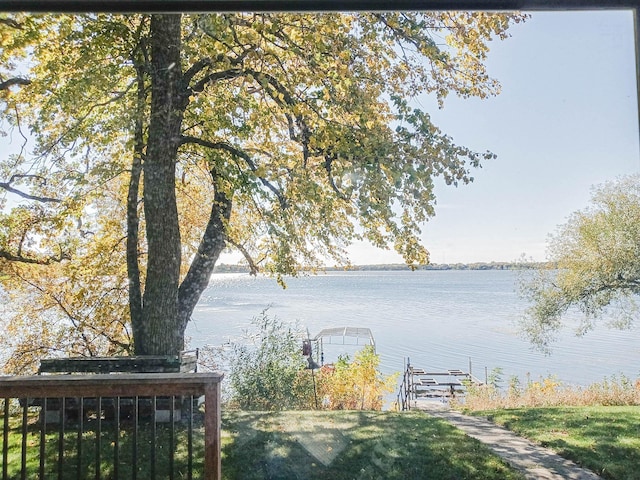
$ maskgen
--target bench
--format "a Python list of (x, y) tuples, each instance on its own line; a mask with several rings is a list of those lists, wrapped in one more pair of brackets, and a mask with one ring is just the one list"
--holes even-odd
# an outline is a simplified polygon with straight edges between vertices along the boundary
[[(107, 421), (115, 420), (115, 412), (119, 410), (119, 420), (131, 420), (136, 411), (139, 418), (154, 418), (158, 422), (169, 422), (172, 417), (174, 421), (179, 421), (186, 399), (176, 401), (175, 397), (138, 398), (137, 406), (135, 397), (120, 397), (116, 408), (116, 398), (106, 398), (99, 401), (95, 398), (66, 398), (63, 404), (61, 399), (49, 399), (45, 402), (42, 398), (27, 398), (28, 406), (42, 406), (41, 419), (46, 423), (59, 423), (64, 409), (64, 419), (71, 421), (78, 420), (81, 415), (86, 418), (99, 415)], [(81, 357), (42, 359), (38, 374), (84, 374), (89, 373), (100, 374), (143, 373), (188, 373), (197, 371), (198, 350), (181, 352), (179, 356), (141, 356), (119, 357)]]

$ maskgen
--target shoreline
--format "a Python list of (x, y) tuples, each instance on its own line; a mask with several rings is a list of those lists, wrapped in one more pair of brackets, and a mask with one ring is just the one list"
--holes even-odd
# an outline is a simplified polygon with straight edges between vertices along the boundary
[[(472, 263), (447, 263), (439, 264), (433, 263), (425, 265), (409, 265), (401, 263), (385, 264), (377, 264), (334, 266), (326, 266), (314, 270), (319, 271), (399, 271), (422, 270), (434, 271), (443, 270), (530, 270), (549, 266), (549, 262), (474, 262)], [(213, 273), (250, 273), (248, 266), (240, 264), (222, 264), (216, 265)]]

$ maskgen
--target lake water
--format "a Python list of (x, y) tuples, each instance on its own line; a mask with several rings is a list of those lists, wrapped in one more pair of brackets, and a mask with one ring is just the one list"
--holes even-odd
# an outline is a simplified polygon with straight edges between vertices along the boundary
[[(196, 309), (186, 333), (193, 347), (222, 344), (241, 335), (252, 319), (267, 308), (269, 315), (291, 323), (297, 321), (309, 330), (312, 337), (323, 328), (347, 326), (370, 328), (375, 338), (383, 372), (402, 371), (408, 356), (414, 366), (432, 370), (462, 369), (468, 372), (470, 361), (473, 374), (484, 381), (486, 369), (502, 368), (504, 380), (515, 374), (523, 381), (530, 375), (533, 380), (552, 374), (565, 383), (586, 385), (620, 373), (635, 379), (640, 373), (640, 350), (637, 330), (619, 331), (602, 326), (582, 337), (576, 337), (571, 329), (564, 330), (549, 357), (531, 349), (530, 344), (519, 335), (516, 323), (528, 305), (517, 293), (517, 271), (453, 271), (379, 271), (333, 272), (287, 280), (287, 288), (283, 289), (272, 279), (241, 274), (215, 274)], [(575, 326), (578, 313), (574, 312), (567, 321)], [(331, 347), (326, 347), (327, 355), (331, 355)]]

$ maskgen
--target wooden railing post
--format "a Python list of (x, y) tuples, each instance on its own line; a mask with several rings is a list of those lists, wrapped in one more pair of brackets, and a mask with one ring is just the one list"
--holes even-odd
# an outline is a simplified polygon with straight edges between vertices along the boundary
[(220, 383), (213, 383), (205, 386), (205, 416), (204, 420), (205, 436), (205, 480), (219, 480), (222, 478), (221, 473), (221, 412)]

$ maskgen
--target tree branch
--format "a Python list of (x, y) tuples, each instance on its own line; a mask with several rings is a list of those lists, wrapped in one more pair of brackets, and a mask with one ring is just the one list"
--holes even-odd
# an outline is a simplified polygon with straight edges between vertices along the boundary
[(3, 24), (12, 28), (18, 29), (22, 29), (22, 24), (11, 18), (0, 18), (0, 24)]
[[(91, 357), (96, 356), (96, 352), (92, 348), (94, 342), (89, 338), (87, 330), (92, 331), (97, 336), (102, 336), (111, 344), (121, 348), (124, 350), (129, 350), (130, 346), (114, 338), (105, 331), (105, 329), (96, 327), (92, 322), (88, 322), (80, 317), (73, 314), (69, 309), (62, 299), (53, 293), (46, 290), (39, 285), (23, 276), (18, 276), (22, 281), (39, 291), (43, 295), (51, 298), (58, 307), (65, 317), (69, 319), (84, 342), (84, 346)], [(106, 296), (106, 291), (103, 296)], [(84, 352), (80, 352), (82, 353), (84, 357)]]
[(215, 192), (207, 225), (196, 254), (184, 279), (178, 288), (178, 317), (182, 327), (186, 327), (193, 311), (203, 291), (208, 286), (209, 280), (220, 254), (226, 246), (227, 237), (226, 232), (227, 225), (231, 215), (232, 205), (232, 198), (216, 184), (217, 177), (215, 171), (211, 171)]
[[(266, 89), (272, 100), (281, 105), (285, 104), (291, 107), (296, 105), (298, 102), (291, 93), (278, 79), (271, 75), (251, 69), (243, 70), (254, 77), (261, 83), (265, 82), (276, 92)], [(301, 143), (303, 150), (303, 164), (305, 167), (309, 158), (309, 143), (311, 132), (303, 116), (299, 114), (295, 116), (297, 126), (300, 130), (300, 137), (295, 134), (288, 116), (289, 126), (289, 132), (292, 139)]]
[(142, 314), (143, 308), (138, 249), (139, 245), (139, 222), (138, 205), (141, 175), (143, 167), (144, 149), (144, 109), (146, 101), (146, 96), (144, 78), (144, 66), (134, 60), (137, 77), (137, 100), (134, 133), (134, 148), (130, 179), (128, 188), (126, 217), (127, 223), (126, 250), (126, 259), (129, 288), (129, 305), (131, 321), (134, 337), (142, 332)]
[(227, 242), (239, 250), (247, 261), (250, 271), (250, 275), (257, 276), (259, 269), (256, 263), (251, 256), (244, 246), (236, 242), (231, 239), (227, 238)]
[(36, 178), (42, 180), (43, 184), (45, 184), (47, 180), (42, 177), (37, 175), (25, 174), (15, 174), (10, 178), (8, 182), (0, 182), (0, 188), (12, 193), (16, 194), (24, 198), (45, 203), (61, 203), (61, 200), (55, 198), (43, 196), (32, 195), (17, 189), (11, 186), (14, 181), (19, 178)]
[[(384, 14), (378, 13), (373, 13), (372, 16), (380, 22), (387, 28), (397, 37), (413, 45), (418, 49), (420, 49), (421, 45), (419, 41), (415, 38), (408, 34), (404, 29), (397, 27), (391, 25), (386, 19)], [(405, 16), (402, 17), (407, 21), (413, 25), (410, 26), (418, 26), (412, 21)]]
[(213, 59), (209, 57), (200, 59), (196, 62), (184, 73), (183, 78), (184, 84), (188, 85), (195, 76), (207, 68), (212, 67), (217, 64), (225, 62), (225, 60), (231, 65), (235, 67), (241, 64), (246, 57), (250, 52), (255, 50), (255, 48), (245, 48), (241, 54), (234, 58), (223, 54), (219, 54)]
[(0, 90), (6, 90), (15, 85), (30, 85), (31, 81), (27, 79), (18, 77), (14, 77), (16, 78), (11, 78), (0, 82)]
[(237, 78), (243, 75), (243, 70), (239, 67), (235, 67), (230, 69), (222, 71), (214, 72), (206, 76), (202, 79), (197, 82), (192, 86), (187, 88), (187, 92), (190, 93), (194, 92), (198, 93), (203, 91), (207, 84), (212, 83), (219, 80), (232, 79)]
[(28, 139), (22, 129), (22, 125), (20, 113), (17, 104), (14, 108), (15, 113), (16, 125), (19, 133), (23, 140), (18, 157), (22, 157), (28, 143)]
[[(243, 159), (252, 172), (256, 173), (258, 169), (252, 158), (245, 152), (225, 142), (210, 142), (196, 137), (184, 136), (182, 138), (181, 144), (196, 144), (207, 148), (225, 151), (236, 157)], [(289, 208), (286, 199), (277, 187), (261, 176), (257, 175), (257, 176), (263, 185), (274, 193), (283, 209)]]
[(339, 198), (343, 200), (348, 201), (349, 199), (337, 186), (335, 183), (332, 172), (332, 163), (336, 158), (336, 154), (330, 155), (325, 155), (325, 160), (324, 167), (327, 172), (328, 180), (330, 185)]
[(125, 89), (126, 90), (117, 93), (113, 97), (102, 102), (95, 103), (89, 107), (85, 114), (82, 115), (74, 124), (69, 127), (48, 146), (44, 150), (40, 155), (42, 157), (48, 154), (60, 143), (61, 143), (66, 136), (75, 129), (79, 127), (92, 113), (95, 109), (107, 106), (122, 99), (135, 84), (136, 86), (136, 81), (132, 81)]
[(30, 264), (45, 265), (49, 265), (52, 263), (58, 263), (64, 260), (69, 260), (72, 258), (67, 254), (61, 253), (60, 256), (56, 257), (53, 256), (40, 258), (27, 257), (21, 254), (17, 255), (12, 254), (5, 250), (0, 250), (0, 257), (10, 261)]
[(188, 69), (187, 69), (183, 75), (183, 80), (186, 85), (190, 83), (194, 76), (196, 75), (206, 68), (210, 67), (216, 63), (222, 62), (225, 56), (222, 54), (218, 54), (214, 60), (208, 57), (207, 58), (203, 58), (197, 61)]

